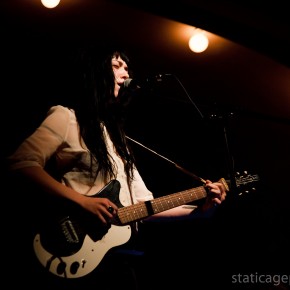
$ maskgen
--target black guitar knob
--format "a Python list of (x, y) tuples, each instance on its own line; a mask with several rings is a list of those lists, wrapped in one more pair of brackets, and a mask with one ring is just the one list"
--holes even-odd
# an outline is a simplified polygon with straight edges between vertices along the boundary
[(79, 262), (73, 262), (71, 265), (70, 270), (71, 274), (76, 274), (78, 270), (78, 269), (80, 266)]
[(57, 267), (57, 272), (60, 276), (61, 275), (65, 272), (66, 264), (65, 262), (60, 262)]

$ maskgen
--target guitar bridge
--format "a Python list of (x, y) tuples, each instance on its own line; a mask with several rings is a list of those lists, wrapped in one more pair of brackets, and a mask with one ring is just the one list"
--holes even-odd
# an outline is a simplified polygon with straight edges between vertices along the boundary
[(61, 223), (61, 228), (67, 242), (72, 243), (79, 243), (80, 241), (76, 231), (72, 222), (69, 218), (70, 217), (66, 217)]

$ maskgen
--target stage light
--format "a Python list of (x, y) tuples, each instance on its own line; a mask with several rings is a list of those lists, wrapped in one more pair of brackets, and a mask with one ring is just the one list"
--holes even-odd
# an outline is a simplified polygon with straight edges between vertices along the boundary
[(47, 8), (55, 8), (60, 2), (60, 0), (41, 0), (42, 4)]
[(207, 39), (206, 33), (205, 31), (198, 29), (197, 29), (191, 37), (189, 41), (189, 46), (192, 51), (196, 53), (200, 53), (206, 50), (208, 46), (209, 42), (208, 37)]

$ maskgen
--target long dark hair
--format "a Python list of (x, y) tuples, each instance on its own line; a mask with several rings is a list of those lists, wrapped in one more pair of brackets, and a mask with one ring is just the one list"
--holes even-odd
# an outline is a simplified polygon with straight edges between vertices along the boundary
[[(80, 131), (80, 136), (84, 141), (90, 152), (91, 158), (91, 164), (90, 169), (91, 175), (94, 179), (101, 172), (107, 181), (115, 177), (115, 165), (110, 157), (106, 144), (104, 132), (104, 126), (105, 126), (118, 154), (122, 159), (124, 163), (124, 168), (127, 175), (127, 179), (129, 186), (133, 178), (133, 173), (134, 157), (130, 148), (126, 141), (126, 136), (124, 131), (124, 127), (126, 103), (124, 97), (115, 98), (114, 93), (114, 75), (111, 62), (112, 58), (120, 56), (127, 64), (130, 70), (130, 61), (125, 52), (118, 49), (114, 49), (108, 48), (102, 49), (91, 46), (81, 52), (78, 64), (81, 81), (81, 85), (77, 91), (78, 97), (74, 108), (79, 125)], [(96, 160), (98, 167), (93, 166)], [(130, 75), (133, 73), (129, 70)]]

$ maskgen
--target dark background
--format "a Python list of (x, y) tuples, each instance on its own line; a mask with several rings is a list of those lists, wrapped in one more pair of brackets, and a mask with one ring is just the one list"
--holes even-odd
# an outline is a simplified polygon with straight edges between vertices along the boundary
[[(237, 1), (233, 4), (226, 1), (181, 1), (165, 4), (160, 1), (73, 1), (63, 0), (57, 8), (50, 10), (43, 7), (39, 1), (1, 1), (1, 65), (2, 139), (1, 159), (14, 151), (21, 140), (32, 132), (43, 118), (49, 106), (60, 102), (70, 95), (71, 56), (79, 47), (94, 42), (120, 42), (128, 51), (135, 64), (135, 76), (140, 80), (159, 73), (165, 75), (160, 82), (153, 82), (150, 90), (140, 94), (133, 103), (128, 118), (128, 135), (165, 157), (201, 177), (216, 180), (222, 177), (232, 180), (234, 172), (248, 171), (249, 175), (259, 176), (259, 182), (250, 183), (244, 188), (230, 191), (226, 202), (218, 211), (215, 220), (186, 224), (160, 225), (145, 227), (144, 243), (150, 248), (153, 258), (156, 253), (159, 262), (153, 262), (154, 276), (167, 286), (172, 282), (167, 279), (172, 277), (184, 286), (207, 284), (210, 279), (215, 286), (222, 281), (233, 287), (231, 276), (237, 273), (252, 273), (289, 274), (289, 202), (290, 94), (290, 63), (288, 54), (290, 47), (290, 26), (285, 5), (280, 0), (268, 5), (261, 1)], [(154, 193), (156, 197), (193, 187), (196, 183), (192, 178), (177, 170), (173, 164), (133, 144), (139, 168), (148, 186)], [(216, 47), (210, 45), (207, 51), (199, 55), (191, 53), (186, 45), (175, 38), (173, 27), (184, 24), (196, 26), (218, 35), (222, 44)], [(187, 272), (182, 263), (193, 263)], [(248, 285), (240, 285), (241, 289), (248, 289)], [(251, 191), (252, 184), (257, 188)]]

